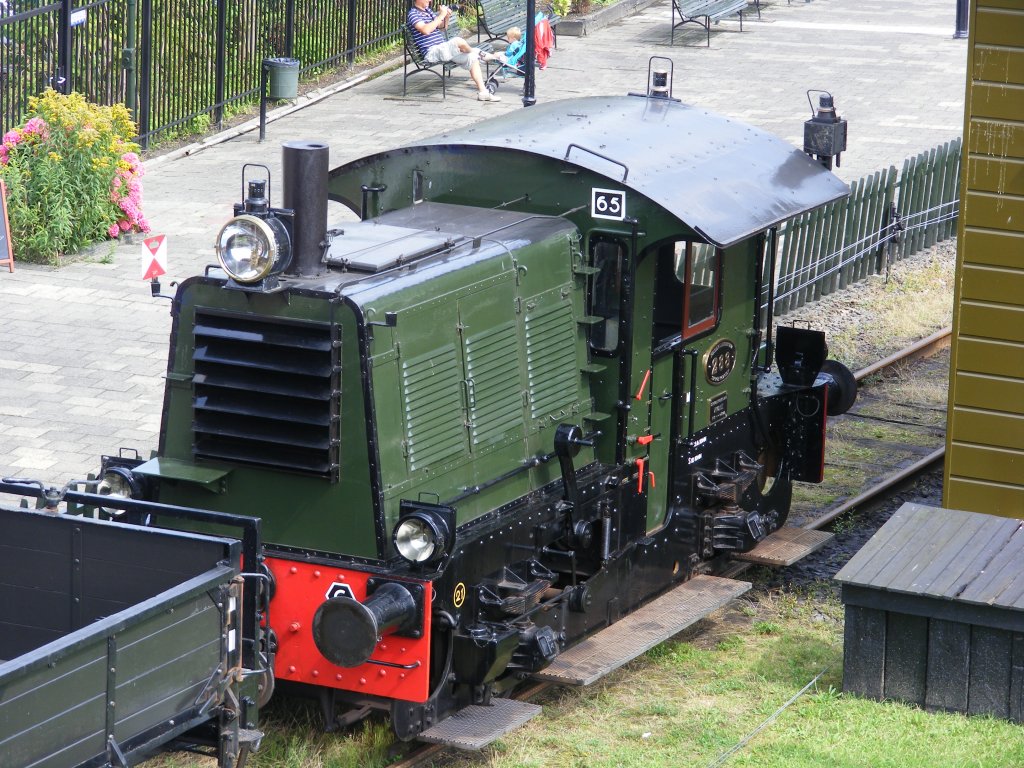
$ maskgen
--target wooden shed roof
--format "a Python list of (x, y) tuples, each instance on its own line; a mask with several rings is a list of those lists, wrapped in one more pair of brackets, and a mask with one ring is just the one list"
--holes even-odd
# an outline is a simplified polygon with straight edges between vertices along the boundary
[(1024, 611), (1024, 520), (931, 507), (907, 502), (879, 530), (834, 578), (846, 585), (865, 587), (908, 595), (958, 601), (964, 603)]

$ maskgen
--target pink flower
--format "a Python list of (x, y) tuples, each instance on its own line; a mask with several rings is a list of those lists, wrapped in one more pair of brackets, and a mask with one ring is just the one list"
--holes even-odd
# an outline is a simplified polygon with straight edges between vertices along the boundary
[(37, 116), (32, 118), (27, 121), (22, 132), (29, 134), (37, 134), (41, 137), (45, 137), (47, 133), (47, 124), (42, 118)]
[(119, 226), (116, 222), (108, 227), (107, 233), (110, 238), (115, 238), (119, 236), (120, 230)]
[(4, 133), (2, 141), (5, 145), (12, 147), (18, 144), (22, 138), (21, 133), (16, 129)]
[(127, 220), (120, 220), (118, 223), (120, 230), (124, 232), (128, 232), (131, 228), (131, 223)]

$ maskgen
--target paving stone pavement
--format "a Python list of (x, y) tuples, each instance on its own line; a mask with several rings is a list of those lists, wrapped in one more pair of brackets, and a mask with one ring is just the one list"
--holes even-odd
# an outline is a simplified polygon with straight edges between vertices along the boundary
[[(656, 0), (639, 13), (603, 26), (591, 25), (585, 37), (561, 37), (547, 68), (537, 73), (537, 101), (644, 90), (651, 56), (672, 58), (675, 98), (753, 124), (799, 146), (803, 122), (810, 116), (807, 89), (832, 91), (840, 114), (849, 121), (849, 145), (837, 173), (848, 182), (962, 134), (967, 41), (953, 39), (956, 0), (823, 0), (762, 3), (762, 19), (748, 13), (741, 33), (734, 19), (713, 26), (709, 49), (702, 29), (690, 25), (670, 44), (670, 0)], [(12, 275), (0, 266), (0, 476), (26, 476), (58, 485), (97, 469), (99, 456), (126, 446), (147, 457), (157, 444), (170, 323), (168, 300), (151, 298), (148, 285), (141, 281), (141, 237), (131, 242), (99, 248), (89, 259), (56, 269), (18, 263)], [(164, 291), (214, 261), (211, 243), (241, 192), (241, 164), (266, 162), (275, 180), (280, 177), (280, 142), (315, 138), (331, 145), (331, 166), (457, 126), (524, 108), (514, 85), (501, 87), (499, 103), (479, 103), (467, 79), (459, 72), (444, 101), (436, 77), (413, 77), (403, 98), (401, 69), (339, 91), (268, 123), (266, 144), (257, 144), (257, 131), (227, 134), (207, 144), (146, 162), (145, 208), (156, 233), (168, 235), (169, 274), (163, 280)], [(331, 205), (330, 218), (354, 218), (345, 208)]]

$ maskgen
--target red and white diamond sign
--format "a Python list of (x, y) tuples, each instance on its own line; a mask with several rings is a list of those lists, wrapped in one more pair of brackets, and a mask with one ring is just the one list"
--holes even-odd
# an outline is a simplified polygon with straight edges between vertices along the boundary
[(144, 239), (142, 250), (142, 269), (141, 280), (152, 280), (166, 273), (167, 265), (166, 235), (157, 235)]

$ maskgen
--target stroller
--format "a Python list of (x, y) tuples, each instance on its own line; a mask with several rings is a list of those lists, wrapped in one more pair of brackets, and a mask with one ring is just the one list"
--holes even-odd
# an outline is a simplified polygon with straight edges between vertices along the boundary
[(500, 83), (513, 76), (524, 77), (525, 73), (520, 65), (522, 59), (526, 51), (526, 42), (524, 38), (510, 43), (502, 53), (494, 61), (499, 64), (487, 77), (484, 84), (487, 90), (492, 94), (497, 91)]
[[(521, 62), (526, 52), (526, 39), (524, 37), (509, 44), (496, 60), (500, 64), (494, 71), (489, 73), (484, 84), (488, 91), (492, 94), (496, 92), (501, 82), (513, 76), (523, 77), (525, 74)], [(548, 40), (551, 36), (551, 32), (547, 17), (543, 12), (538, 12), (535, 17), (535, 24), (537, 52), (537, 61), (541, 69), (545, 67), (547, 59), (550, 54), (550, 44)]]

